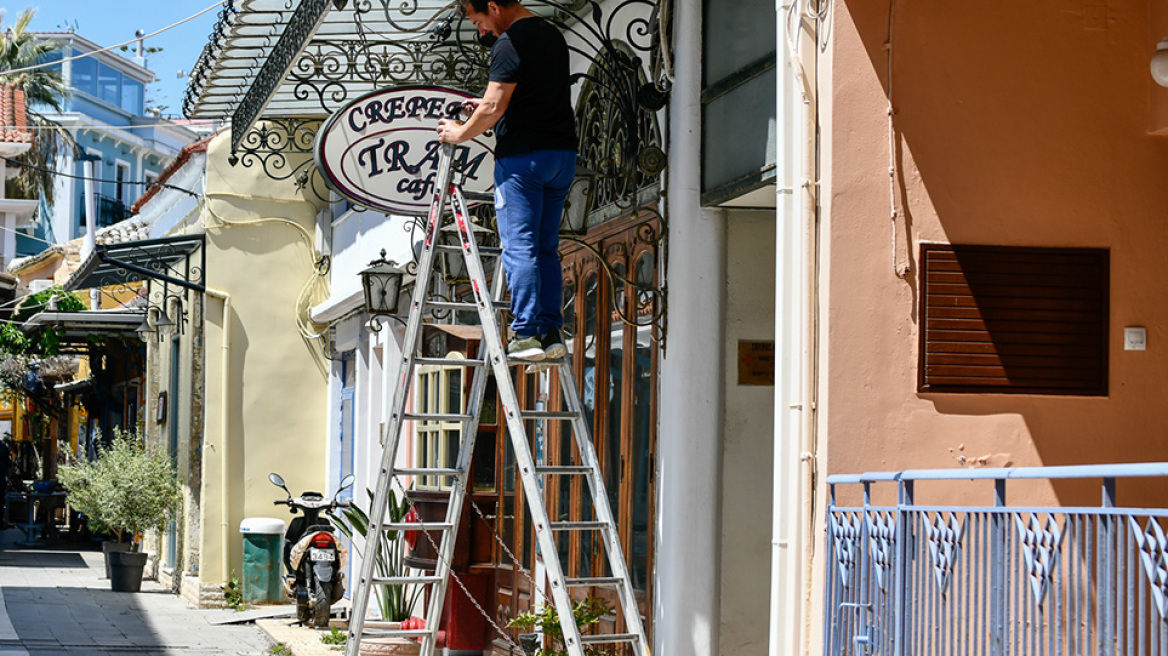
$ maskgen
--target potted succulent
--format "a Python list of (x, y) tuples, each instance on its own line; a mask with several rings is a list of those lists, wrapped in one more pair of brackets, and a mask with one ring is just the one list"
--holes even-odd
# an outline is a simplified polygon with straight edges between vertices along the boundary
[[(528, 631), (538, 629), (539, 633), (526, 633), (520, 635), (520, 642), (526, 652), (535, 656), (567, 656), (568, 652), (564, 643), (562, 628), (555, 607), (548, 603), (540, 613), (525, 612), (511, 619), (506, 627)], [(572, 610), (578, 628), (582, 634), (600, 622), (601, 618), (611, 613), (613, 609), (601, 599), (590, 597), (580, 601)], [(601, 656), (603, 652), (595, 648), (585, 648), (584, 653), (588, 656)], [(540, 644), (540, 632), (544, 636), (545, 644)]]
[(139, 550), (141, 536), (148, 531), (162, 528), (179, 501), (177, 478), (169, 457), (164, 453), (148, 450), (139, 435), (115, 429), (114, 439), (108, 447), (100, 448), (96, 461), (75, 463), (62, 467), (59, 476), (67, 491), (67, 498), (74, 508), (83, 512), (98, 526), (111, 529), (120, 538), (129, 537), (130, 551), (107, 551), (107, 562), (111, 588), (115, 591), (138, 592), (148, 554)]

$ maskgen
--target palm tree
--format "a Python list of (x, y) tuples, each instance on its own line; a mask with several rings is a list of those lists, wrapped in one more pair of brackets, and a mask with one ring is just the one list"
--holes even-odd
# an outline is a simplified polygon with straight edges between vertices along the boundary
[[(33, 146), (21, 159), (30, 165), (40, 168), (23, 167), (19, 175), (10, 181), (6, 190), (8, 197), (43, 198), (50, 209), (53, 202), (53, 170), (58, 153), (65, 147), (73, 145), (72, 137), (56, 123), (46, 118), (31, 106), (47, 107), (55, 111), (62, 111), (62, 102), (69, 94), (69, 90), (58, 68), (39, 68), (31, 70), (20, 70), (46, 62), (49, 55), (61, 47), (57, 41), (39, 38), (27, 29), (36, 12), (30, 7), (19, 14), (14, 24), (7, 27), (0, 36), (0, 82), (17, 84), (24, 89), (31, 124), (43, 128), (34, 130)], [(0, 9), (0, 27), (2, 27), (3, 13)]]

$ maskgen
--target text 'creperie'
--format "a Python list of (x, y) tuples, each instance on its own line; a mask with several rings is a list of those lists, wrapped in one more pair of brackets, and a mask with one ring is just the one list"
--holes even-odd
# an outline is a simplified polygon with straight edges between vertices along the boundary
[(444, 118), (457, 119), (464, 102), (450, 100), (440, 97), (415, 96), (407, 98), (399, 96), (384, 100), (372, 99), (366, 103), (357, 105), (348, 111), (347, 118), (350, 128), (357, 133), (362, 132), (371, 125), (384, 124), (388, 125), (399, 119), (407, 118), (412, 119), (424, 118), (437, 120)]

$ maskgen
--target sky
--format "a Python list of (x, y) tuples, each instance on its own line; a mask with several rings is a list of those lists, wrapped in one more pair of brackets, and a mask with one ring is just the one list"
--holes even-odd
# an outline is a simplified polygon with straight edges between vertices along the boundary
[[(25, 2), (1, 1), (0, 6), (4, 12), (1, 28), (7, 27), (21, 11), (29, 7), (37, 9), (30, 28), (36, 32), (72, 31), (104, 47), (132, 40), (139, 28), (148, 34), (184, 19), (212, 5), (222, 5), (222, 0), (33, 0)], [(183, 96), (187, 83), (187, 77), (178, 77), (179, 70), (188, 75), (198, 58), (213, 28), (219, 10), (217, 8), (184, 24), (146, 40), (146, 47), (162, 48), (160, 52), (147, 55), (147, 67), (155, 72), (157, 81), (147, 88), (147, 101), (156, 106), (166, 106), (163, 116), (181, 117)], [(116, 53), (132, 57), (134, 52)]]

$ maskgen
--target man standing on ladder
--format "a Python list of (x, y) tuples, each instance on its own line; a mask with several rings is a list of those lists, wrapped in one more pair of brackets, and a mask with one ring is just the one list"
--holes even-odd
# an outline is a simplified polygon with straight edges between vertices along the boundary
[(481, 34), (498, 37), (491, 49), (489, 82), (483, 98), (465, 123), (447, 119), (439, 120), (438, 135), (443, 143), (458, 144), (495, 128), (495, 205), (498, 227), (503, 246), (503, 262), (511, 295), (512, 337), (506, 348), (509, 357), (530, 361), (562, 358), (568, 353), (562, 339), (562, 272), (558, 254), (559, 226), (567, 193), (575, 175), (577, 141), (571, 104), (569, 52), (564, 37), (555, 26), (526, 9), (518, 0), (459, 0), (461, 10)]

